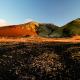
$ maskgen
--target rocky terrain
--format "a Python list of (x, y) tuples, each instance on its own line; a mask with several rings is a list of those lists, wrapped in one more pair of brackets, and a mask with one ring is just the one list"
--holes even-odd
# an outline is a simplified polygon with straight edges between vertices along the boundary
[(19, 42), (21, 43), (13, 42), (13, 43), (8, 42), (6, 43), (0, 43), (0, 80), (79, 80), (80, 78), (80, 43), (66, 43), (56, 42), (58, 43), (52, 42), (36, 43), (37, 42), (31, 43), (28, 42), (24, 43)]

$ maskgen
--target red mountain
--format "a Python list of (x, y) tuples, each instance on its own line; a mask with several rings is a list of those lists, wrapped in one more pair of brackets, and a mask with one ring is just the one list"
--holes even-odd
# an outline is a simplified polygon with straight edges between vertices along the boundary
[(37, 26), (38, 28), (38, 23), (34, 22), (30, 22), (28, 23), (16, 25), (12, 25), (3, 27), (0, 27), (0, 36), (13, 37), (17, 37), (30, 36), (36, 36), (37, 35), (36, 30)]

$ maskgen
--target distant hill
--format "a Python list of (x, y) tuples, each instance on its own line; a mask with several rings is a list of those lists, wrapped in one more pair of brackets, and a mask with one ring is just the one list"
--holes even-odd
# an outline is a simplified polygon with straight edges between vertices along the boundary
[(39, 36), (42, 37), (55, 38), (70, 37), (72, 37), (78, 35), (79, 37), (80, 33), (80, 18), (76, 19), (72, 21), (61, 27), (59, 27), (53, 24), (49, 23), (39, 23), (34, 21), (22, 24), (16, 25), (12, 25), (8, 26), (0, 27), (0, 36), (3, 37), (3, 36), (6, 37), (4, 36), (9, 37), (26, 37), (37, 36), (35, 37)]
[(63, 26), (62, 27), (63, 30), (62, 31), (64, 37), (69, 37), (76, 36), (80, 35), (80, 18), (79, 18), (77, 19), (76, 19)]
[(6, 37), (4, 36), (9, 37), (22, 37), (35, 36), (48, 37), (60, 37), (61, 36), (60, 33), (61, 33), (58, 26), (54, 25), (55, 24), (45, 23), (40, 23), (33, 21), (31, 22), (17, 25), (12, 25), (8, 26), (0, 27), (0, 36), (4, 37), (2, 36)]
[(67, 37), (79, 36), (80, 34), (80, 18), (79, 18), (77, 19), (76, 19), (68, 23), (61, 27), (59, 27), (53, 24), (47, 24), (49, 23), (44, 24), (40, 24), (40, 28), (39, 26), (40, 30), (39, 33), (40, 31), (39, 35), (42, 36), (46, 37), (50, 37), (55, 38), (53, 37), (60, 38), (64, 37), (62, 38)]
[(59, 27), (53, 24), (47, 23), (40, 23), (38, 28), (38, 32), (39, 36), (48, 37), (60, 37), (61, 35), (60, 34)]
[(13, 37), (23, 37), (32, 36), (36, 36), (37, 35), (36, 31), (36, 27), (38, 27), (38, 23), (34, 22), (28, 22), (30, 23), (26, 23), (17, 25), (12, 25), (8, 26), (0, 27), (0, 36)]

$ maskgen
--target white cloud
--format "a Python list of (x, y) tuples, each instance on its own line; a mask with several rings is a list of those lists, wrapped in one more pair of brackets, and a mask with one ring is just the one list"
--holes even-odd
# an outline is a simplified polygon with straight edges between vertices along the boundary
[(0, 19), (0, 28), (1, 26), (5, 26), (9, 25), (7, 21), (3, 19)]
[(27, 23), (33, 21), (33, 19), (29, 18), (28, 18), (23, 22)]

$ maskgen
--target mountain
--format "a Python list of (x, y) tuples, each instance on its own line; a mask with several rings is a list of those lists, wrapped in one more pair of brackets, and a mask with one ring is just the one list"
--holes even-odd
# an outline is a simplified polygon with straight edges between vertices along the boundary
[(33, 21), (31, 22), (30, 22), (22, 24), (16, 25), (12, 25), (8, 26), (0, 27), (0, 36), (13, 37), (22, 37), (35, 36), (48, 37), (60, 37), (60, 34), (59, 27), (53, 24), (47, 23), (40, 23)]
[(79, 36), (80, 34), (80, 18), (76, 19), (63, 26), (62, 27), (62, 32), (64, 37), (66, 37)]
[(0, 36), (4, 37), (2, 36), (7, 37), (25, 37), (34, 36), (38, 37), (36, 36), (51, 38), (60, 38), (64, 37), (62, 38), (67, 37), (80, 36), (80, 18), (76, 19), (68, 23), (61, 27), (59, 27), (53, 24), (49, 23), (40, 23), (33, 21), (27, 23), (16, 25), (12, 25), (8, 26), (0, 27)]
[(41, 28), (38, 30), (40, 36), (47, 37), (48, 37), (52, 38), (50, 37), (55, 38), (53, 37), (58, 38), (62, 38), (69, 37), (78, 36), (79, 38), (80, 34), (80, 18), (78, 18), (68, 23), (63, 26), (59, 27), (53, 24), (46, 23), (42, 24), (39, 25), (41, 26), (37, 28)]
[(0, 36), (13, 37), (22, 37), (27, 36), (25, 37), (30, 36), (36, 36), (37, 35), (36, 31), (36, 27), (38, 27), (38, 23), (36, 22), (28, 22), (30, 23), (26, 23), (17, 25), (13, 25), (2, 27), (0, 27)]
[(60, 28), (57, 26), (53, 24), (49, 23), (39, 23), (38, 32), (39, 37), (40, 36), (47, 37), (60, 37), (61, 35), (60, 36), (61, 31), (60, 33)]
[(42, 25), (42, 23), (38, 26), (41, 26), (37, 28), (39, 28), (38, 31), (40, 36), (47, 37), (48, 37), (52, 38), (50, 37), (55, 38), (53, 37), (58, 38), (62, 38), (69, 37), (78, 36), (79, 38), (80, 34), (80, 18), (78, 18), (68, 23), (63, 26), (59, 27), (53, 24), (47, 23), (43, 23)]

